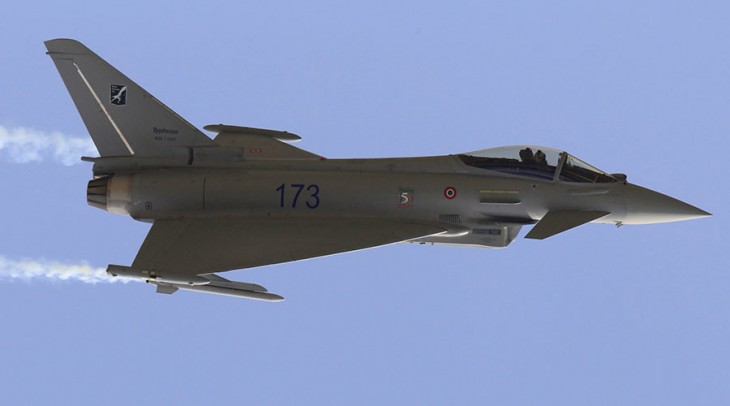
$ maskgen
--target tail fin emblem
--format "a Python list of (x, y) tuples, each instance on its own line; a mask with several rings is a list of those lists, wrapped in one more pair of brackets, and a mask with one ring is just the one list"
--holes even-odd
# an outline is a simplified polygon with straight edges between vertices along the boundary
[(121, 106), (126, 105), (126, 94), (127, 86), (125, 85), (111, 84), (110, 104)]

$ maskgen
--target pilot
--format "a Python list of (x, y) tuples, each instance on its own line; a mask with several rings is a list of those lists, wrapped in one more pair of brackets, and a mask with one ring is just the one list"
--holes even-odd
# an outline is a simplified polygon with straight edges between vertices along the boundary
[(519, 154), (521, 159), (523, 163), (530, 163), (534, 162), (534, 157), (535, 159), (533, 152), (531, 148), (527, 147), (527, 148), (520, 150)]
[(535, 153), (534, 158), (535, 162), (539, 165), (547, 165), (546, 154), (541, 150), (539, 150)]

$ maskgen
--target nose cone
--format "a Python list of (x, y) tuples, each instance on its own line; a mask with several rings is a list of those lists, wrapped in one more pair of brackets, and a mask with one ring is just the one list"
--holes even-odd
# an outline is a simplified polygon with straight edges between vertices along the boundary
[(710, 213), (671, 197), (636, 185), (628, 184), (625, 197), (626, 211), (625, 224), (645, 224), (671, 222), (687, 220), (710, 216)]

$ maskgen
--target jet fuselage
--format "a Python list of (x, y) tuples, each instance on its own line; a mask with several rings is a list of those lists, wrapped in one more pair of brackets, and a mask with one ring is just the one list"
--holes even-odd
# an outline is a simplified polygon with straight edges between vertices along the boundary
[[(596, 210), (611, 213), (596, 221), (604, 223), (632, 223), (626, 216), (624, 196), (629, 187), (623, 182), (597, 184), (560, 182), (556, 180), (528, 179), (465, 166), (456, 155), (422, 158), (235, 161), (195, 163), (179, 162), (177, 166), (153, 169), (123, 170), (118, 164), (109, 180), (109, 198), (106, 209), (145, 221), (191, 217), (224, 216), (277, 217), (376, 218), (441, 224), (453, 236), (469, 229), (477, 229), (504, 224), (534, 224), (550, 210)], [(95, 164), (95, 173), (101, 177), (111, 165), (102, 159)]]
[(57, 39), (44, 43), (99, 153), (99, 158), (82, 158), (94, 163), (94, 177), (87, 186), (87, 202), (93, 206), (153, 224), (131, 266), (108, 265), (109, 275), (142, 279), (157, 286), (157, 292), (169, 294), (181, 289), (271, 301), (283, 300), (260, 285), (228, 280), (214, 273), (299, 260), (401, 242), (409, 242), (504, 248), (514, 240), (523, 226), (535, 224), (525, 238), (545, 239), (586, 223), (639, 224), (685, 220), (707, 216), (707, 212), (668, 196), (626, 182), (626, 176), (606, 173), (564, 151), (545, 147), (523, 146), (501, 147), (455, 155), (413, 158), (358, 159), (329, 159), (289, 144), (300, 136), (284, 131), (216, 124), (203, 128), (218, 135), (211, 139), (77, 40)]

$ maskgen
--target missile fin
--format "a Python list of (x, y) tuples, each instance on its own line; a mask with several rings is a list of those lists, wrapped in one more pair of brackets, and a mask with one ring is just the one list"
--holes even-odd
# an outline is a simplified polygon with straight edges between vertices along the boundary
[(163, 294), (172, 294), (179, 290), (176, 286), (165, 284), (159, 283), (161, 284), (157, 284), (157, 286), (156, 293)]

